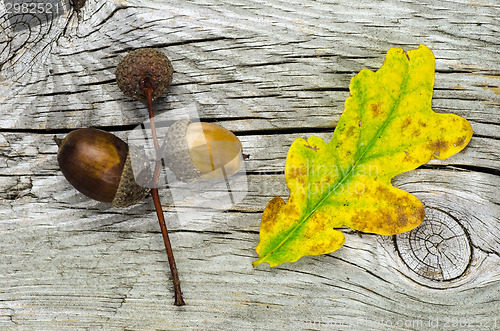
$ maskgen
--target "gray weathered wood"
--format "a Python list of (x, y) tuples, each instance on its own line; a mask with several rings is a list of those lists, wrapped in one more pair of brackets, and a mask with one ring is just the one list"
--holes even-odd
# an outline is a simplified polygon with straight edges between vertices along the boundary
[[(500, 115), (500, 19), (500, 6), (496, 0), (474, 1), (326, 1), (273, 0), (263, 1), (113, 1), (89, 0), (79, 13), (65, 12), (47, 24), (32, 27), (32, 36), (15, 29), (0, 7), (0, 246), (0, 329), (9, 329), (329, 329), (498, 329), (500, 304)], [(302, 258), (297, 263), (252, 269), (262, 210), (274, 195), (288, 196), (282, 173), (288, 148), (295, 138), (316, 135), (328, 141), (342, 112), (351, 78), (363, 68), (378, 70), (389, 47), (415, 48), (425, 43), (437, 56), (433, 108), (438, 112), (451, 112), (469, 119), (475, 133), (466, 150), (444, 161), (434, 160), (422, 168), (396, 177), (393, 184), (419, 197), (431, 215), (422, 223), (453, 231), (441, 247), (441, 264), (425, 270), (413, 266), (411, 250), (420, 255), (433, 247), (409, 246), (408, 234), (391, 237), (357, 233), (345, 227), (346, 245), (332, 254)], [(85, 198), (67, 183), (58, 168), (53, 135), (63, 136), (72, 129), (93, 126), (108, 129), (124, 139), (133, 127), (146, 119), (145, 106), (124, 97), (114, 82), (114, 68), (129, 50), (147, 46), (158, 48), (170, 57), (176, 72), (169, 94), (155, 102), (159, 114), (194, 106), (203, 120), (216, 121), (237, 133), (250, 160), (245, 161), (249, 190), (247, 197), (228, 211), (216, 213), (211, 219), (199, 215), (187, 223), (177, 221), (176, 210), (189, 211), (190, 206), (174, 204), (167, 189), (161, 192), (187, 305), (175, 308), (167, 260), (151, 201), (120, 210)], [(433, 240), (413, 241), (424, 246)]]

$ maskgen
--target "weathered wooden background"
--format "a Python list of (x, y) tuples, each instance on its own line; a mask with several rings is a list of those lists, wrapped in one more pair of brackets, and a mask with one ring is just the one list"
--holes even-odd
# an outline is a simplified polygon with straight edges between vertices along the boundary
[[(80, 11), (66, 10), (36, 24), (26, 16), (8, 15), (0, 2), (0, 329), (326, 329), (500, 329), (500, 291), (500, 131), (500, 3), (496, 0), (387, 0), (332, 1), (328, 0), (266, 0), (120, 1), (88, 0)], [(328, 255), (302, 258), (297, 263), (252, 268), (262, 211), (273, 195), (287, 196), (283, 173), (287, 149), (295, 138), (316, 135), (328, 141), (341, 114), (351, 78), (363, 68), (378, 70), (389, 47), (417, 48), (420, 43), (429, 46), (437, 58), (433, 107), (436, 112), (451, 112), (469, 119), (475, 133), (467, 149), (445, 161), (436, 161), (396, 178), (393, 184), (419, 197), (427, 208), (427, 220), (413, 232), (392, 238), (344, 230), (347, 245)], [(159, 113), (194, 105), (202, 119), (218, 122), (238, 134), (250, 159), (246, 161), (250, 194), (235, 207), (208, 220), (178, 223), (167, 189), (162, 194), (187, 306), (173, 307), (173, 295), (168, 265), (152, 203), (148, 201), (123, 210), (92, 201), (72, 189), (58, 169), (53, 135), (61, 137), (77, 127), (100, 127), (124, 137), (137, 124), (147, 119), (144, 105), (124, 97), (115, 83), (114, 70), (119, 61), (129, 50), (149, 46), (165, 51), (176, 69), (169, 95), (155, 103)]]

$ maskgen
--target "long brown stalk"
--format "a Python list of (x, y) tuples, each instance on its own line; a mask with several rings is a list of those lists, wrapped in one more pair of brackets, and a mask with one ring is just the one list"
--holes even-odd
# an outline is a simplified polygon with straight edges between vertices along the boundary
[(156, 160), (153, 178), (153, 188), (151, 189), (151, 193), (162, 234), (167, 256), (169, 262), (175, 295), (175, 300), (174, 304), (177, 306), (185, 305), (182, 295), (178, 273), (168, 233), (157, 187), (162, 166), (159, 154), (159, 146), (154, 119), (153, 104), (152, 99), (153, 89), (149, 80), (147, 78), (144, 82), (144, 91), (145, 93), (153, 139), (156, 156)]

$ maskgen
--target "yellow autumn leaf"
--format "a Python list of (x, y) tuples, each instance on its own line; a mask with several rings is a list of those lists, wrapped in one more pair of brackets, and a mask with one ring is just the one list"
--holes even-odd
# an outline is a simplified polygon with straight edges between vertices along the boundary
[(277, 196), (268, 203), (262, 217), (260, 232), (260, 241), (256, 248), (259, 258), (252, 264), (256, 266), (266, 262), (272, 267), (285, 262), (293, 262), (306, 255), (317, 255), (333, 252), (344, 244), (345, 236), (335, 228), (346, 226), (359, 231), (387, 235), (392, 235), (408, 231), (419, 225), (424, 218), (424, 209), (421, 202), (414, 196), (391, 185), (391, 179), (400, 173), (414, 169), (434, 158), (445, 159), (463, 149), (472, 138), (472, 130), (468, 121), (454, 114), (437, 114), (431, 108), (434, 79), (434, 56), (426, 46), (422, 45), (418, 49), (405, 52), (399, 48), (391, 48), (388, 52), (384, 63), (377, 73), (364, 69), (351, 80), (349, 96), (330, 143), (326, 143), (318, 137), (295, 140), (288, 153), (285, 170), (285, 177), (290, 193), (287, 203)]

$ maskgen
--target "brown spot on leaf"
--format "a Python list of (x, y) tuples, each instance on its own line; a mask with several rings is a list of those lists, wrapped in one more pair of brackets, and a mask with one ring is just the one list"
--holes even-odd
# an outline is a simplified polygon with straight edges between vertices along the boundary
[(420, 120), (419, 121), (418, 125), (425, 128), (426, 126), (427, 128), (427, 124), (424, 122)]
[(275, 220), (278, 216), (280, 211), (283, 207), (285, 205), (284, 201), (281, 197), (277, 196), (268, 202), (268, 203), (264, 211), (262, 218), (260, 231), (263, 233), (267, 232), (271, 232), (273, 227), (275, 226)]
[(374, 117), (378, 116), (382, 114), (381, 103), (379, 102), (370, 105), (370, 109)]
[(377, 228), (381, 230), (378, 230), (383, 233), (385, 229), (386, 232), (388, 228), (389, 230), (390, 228), (389, 232), (393, 232), (397, 226), (394, 222), (390, 209), (385, 209), (387, 210), (382, 210), (380, 211), (381, 217), (383, 221), (381, 222)]
[[(391, 219), (386, 225), (388, 226), (384, 229), (387, 231), (385, 234), (393, 235), (407, 231), (412, 228), (421, 223), (425, 216), (424, 208), (411, 206), (411, 203), (409, 199), (403, 199), (404, 203), (396, 207), (395, 212), (395, 219)], [(387, 214), (389, 217), (390, 213)]]
[(448, 144), (444, 141), (440, 139), (429, 142), (431, 143), (430, 144), (430, 148), (433, 152), (434, 150), (434, 154), (439, 155), (439, 152), (444, 152), (449, 148)]
[(292, 179), (299, 177), (299, 178), (304, 176), (308, 174), (308, 170), (304, 165), (297, 167), (292, 167), (288, 168), (288, 176), (291, 180)]
[(406, 208), (399, 206), (397, 209), (397, 227), (402, 228), (400, 227), (405, 227), (408, 225), (409, 221), (408, 215), (406, 209)]
[(471, 130), (472, 130), (468, 121), (463, 121), (462, 126), (462, 131), (469, 132)]
[[(425, 216), (425, 211), (423, 206), (415, 206), (409, 205), (399, 210), (398, 208), (398, 222), (401, 222), (398, 231), (393, 234), (395, 234), (403, 232), (408, 230), (408, 228), (413, 228), (420, 224), (424, 220)], [(401, 228), (406, 226), (406, 229)], [(401, 214), (401, 219), (400, 217)]]
[(403, 161), (410, 164), (414, 164), (415, 162), (415, 158), (414, 158), (410, 156), (405, 156), (405, 157)]
[(460, 137), (454, 145), (455, 146), (462, 146), (465, 142), (466, 137), (465, 136), (461, 136), (463, 137)]
[(378, 196), (380, 200), (386, 200), (390, 199), (390, 191), (386, 186), (380, 185), (376, 188), (377, 197)]
[(405, 55), (409, 63), (410, 59), (408, 55), (407, 51), (404, 51), (404, 55)]
[(412, 122), (411, 118), (409, 117), (407, 117), (404, 121), (401, 126), (401, 130), (405, 130)]
[(308, 143), (304, 146), (307, 148), (311, 149), (315, 151), (318, 151), (319, 149), (319, 148), (313, 145), (311, 145)]
[(298, 169), (300, 169), (300, 175), (303, 176), (307, 175), (308, 173), (308, 169), (304, 166), (302, 166)]

